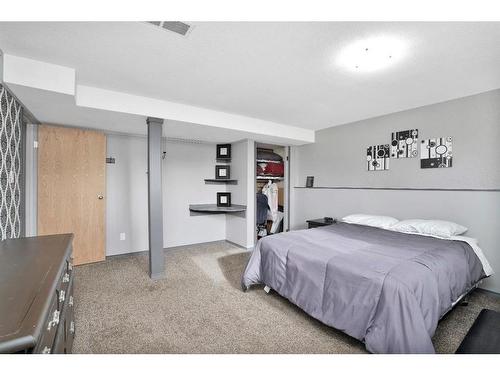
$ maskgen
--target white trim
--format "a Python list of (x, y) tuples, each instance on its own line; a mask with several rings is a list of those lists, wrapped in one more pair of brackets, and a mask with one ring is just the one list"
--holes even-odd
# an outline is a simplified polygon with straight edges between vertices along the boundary
[(72, 68), (21, 57), (10, 55), (3, 55), (3, 80), (8, 84), (16, 85), (54, 92), (75, 97), (75, 105), (82, 107), (149, 117), (154, 117), (244, 132), (248, 138), (257, 138), (261, 136), (279, 139), (280, 142), (298, 145), (315, 142), (315, 131), (313, 130), (246, 116), (169, 101), (100, 88), (78, 84), (76, 80), (76, 70)]
[(75, 70), (71, 68), (6, 54), (4, 54), (4, 60), (3, 79), (6, 83), (10, 83), (70, 95), (75, 95)]
[(0, 84), (3, 83), (4, 69), (3, 70), (4, 62), (4, 56), (0, 49)]
[(145, 116), (149, 116), (198, 124), (227, 129), (236, 130), (269, 136), (273, 136), (307, 143), (314, 142), (316, 133), (312, 130), (229, 113), (183, 104), (120, 92), (82, 85), (77, 85), (76, 94), (76, 104), (79, 106)]
[(37, 125), (31, 124), (26, 124), (25, 171), (25, 235), (28, 237), (37, 235), (37, 174), (37, 165), (38, 159), (37, 154), (37, 150), (34, 146), (34, 142), (38, 142), (38, 129)]

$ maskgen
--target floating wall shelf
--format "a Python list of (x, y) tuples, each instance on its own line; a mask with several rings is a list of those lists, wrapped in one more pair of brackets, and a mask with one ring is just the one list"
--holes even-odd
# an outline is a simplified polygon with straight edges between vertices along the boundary
[(284, 177), (267, 176), (256, 176), (256, 179), (259, 180), (276, 180), (281, 181), (279, 180), (284, 180)]
[(220, 207), (215, 204), (194, 204), (189, 206), (189, 210), (192, 212), (208, 214), (223, 214), (227, 213), (232, 214), (244, 212), (246, 211), (246, 205), (236, 205), (234, 204), (229, 207)]
[(237, 184), (237, 180), (235, 179), (205, 179), (205, 183), (208, 184), (231, 184), (235, 185)]
[(275, 163), (279, 164), (283, 163), (283, 160), (274, 160), (260, 159), (256, 159), (256, 162), (259, 163)]

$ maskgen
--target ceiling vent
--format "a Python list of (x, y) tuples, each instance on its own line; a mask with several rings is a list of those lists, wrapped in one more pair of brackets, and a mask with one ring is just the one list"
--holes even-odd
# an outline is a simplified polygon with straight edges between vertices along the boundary
[(191, 25), (178, 21), (148, 21), (147, 23), (151, 24), (166, 30), (185, 36), (189, 33), (192, 27)]

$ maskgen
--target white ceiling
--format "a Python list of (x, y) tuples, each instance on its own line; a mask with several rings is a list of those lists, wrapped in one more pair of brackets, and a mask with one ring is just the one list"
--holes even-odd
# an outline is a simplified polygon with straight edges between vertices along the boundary
[[(186, 37), (158, 29), (148, 24), (136, 22), (102, 23), (0, 23), (0, 49), (5, 53), (75, 68), (79, 84), (188, 104), (314, 130), (500, 88), (500, 23), (409, 23), (283, 22), (263, 23), (241, 22), (195, 22), (193, 31)], [(375, 35), (392, 35), (408, 41), (408, 55), (399, 63), (386, 70), (364, 74), (344, 70), (336, 66), (335, 59), (342, 47), (359, 39)]]
[[(73, 96), (17, 85), (9, 85), (9, 87), (30, 111), (36, 113), (37, 119), (42, 119), (43, 123), (66, 125), (77, 127), (99, 129), (111, 133), (119, 133), (141, 135), (147, 135), (146, 116), (142, 116), (112, 111), (76, 106)], [(257, 141), (268, 141), (280, 145), (289, 144), (282, 139), (277, 137), (258, 135), (230, 129), (226, 129), (173, 120), (165, 120), (162, 128), (164, 137), (199, 141), (213, 143), (235, 142), (247, 138), (253, 139)]]

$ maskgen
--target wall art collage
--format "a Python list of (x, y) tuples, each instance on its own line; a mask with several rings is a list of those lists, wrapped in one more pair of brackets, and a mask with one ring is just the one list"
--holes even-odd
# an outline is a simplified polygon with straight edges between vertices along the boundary
[[(389, 163), (390, 159), (409, 158), (414, 158), (418, 157), (419, 153), (418, 141), (419, 133), (418, 129), (402, 130), (391, 134), (391, 144), (373, 145), (368, 147), (366, 157), (368, 171), (376, 171), (389, 170)], [(433, 168), (447, 168), (452, 167), (452, 145), (453, 141), (452, 137), (443, 137), (439, 138), (432, 138), (420, 140), (420, 165), (422, 169)]]

